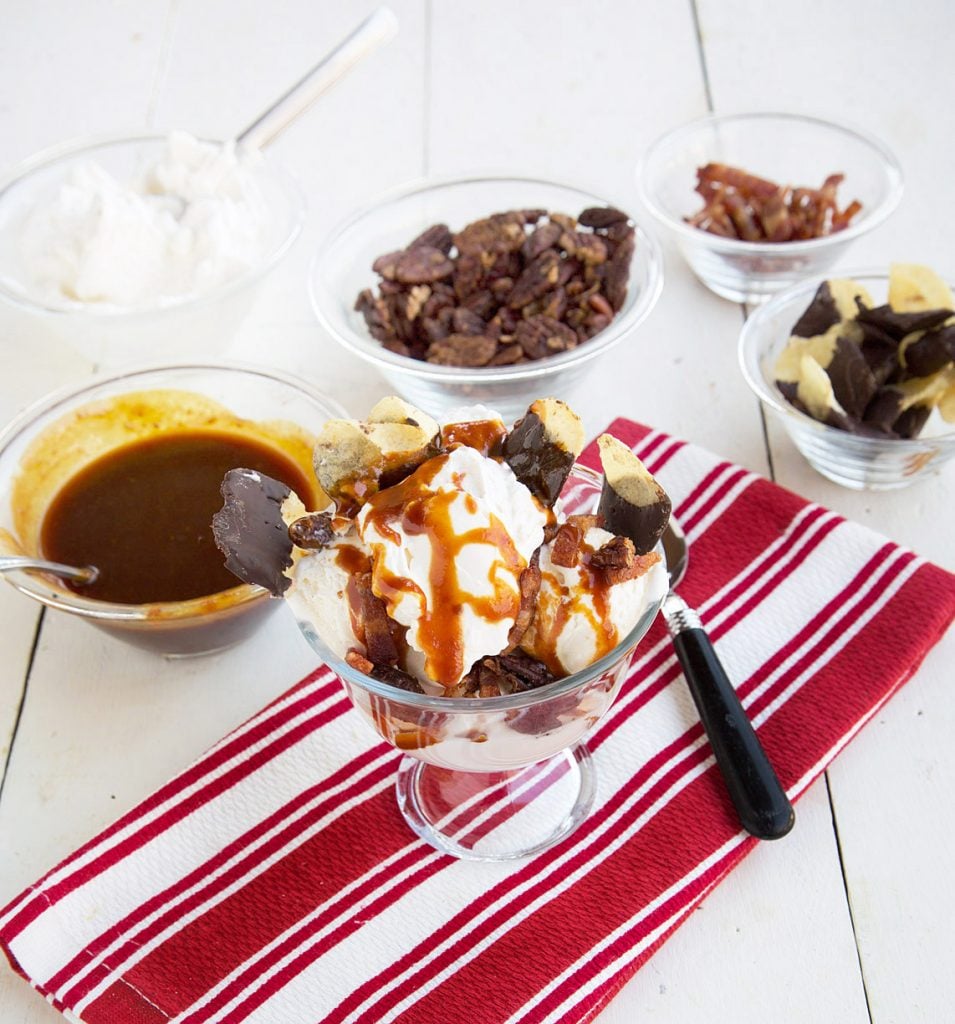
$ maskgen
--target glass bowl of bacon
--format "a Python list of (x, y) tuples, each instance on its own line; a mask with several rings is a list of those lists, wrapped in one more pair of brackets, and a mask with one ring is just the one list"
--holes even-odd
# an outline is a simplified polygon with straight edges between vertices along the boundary
[(732, 301), (757, 304), (805, 277), (826, 273), (855, 239), (878, 225), (898, 206), (904, 188), (900, 164), (884, 143), (864, 131), (797, 114), (756, 112), (705, 117), (668, 132), (649, 148), (637, 167), (637, 181), (643, 203), (668, 232), (695, 275), (715, 293)]

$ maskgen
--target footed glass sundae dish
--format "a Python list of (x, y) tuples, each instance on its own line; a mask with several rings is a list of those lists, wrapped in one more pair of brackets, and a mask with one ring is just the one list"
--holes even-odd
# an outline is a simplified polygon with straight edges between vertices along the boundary
[(330, 420), (319, 436), (314, 458), (317, 475), (332, 505), (310, 512), (286, 486), (251, 470), (232, 470), (223, 482), (224, 505), (214, 520), (214, 533), (232, 572), (285, 598), (312, 646), (340, 678), (355, 707), (379, 735), (404, 753), (397, 779), (398, 806), (411, 827), (432, 845), (457, 857), (490, 860), (520, 858), (550, 847), (583, 820), (594, 798), (594, 770), (584, 740), (613, 703), (635, 648), (658, 612), (668, 586), (659, 540), (669, 518), (670, 500), (630, 449), (606, 434), (598, 440), (604, 476), (575, 463), (585, 441), (580, 419), (557, 399), (539, 399), (512, 428), (484, 406), (456, 410), (442, 424), (396, 397), (376, 404), (366, 420)]

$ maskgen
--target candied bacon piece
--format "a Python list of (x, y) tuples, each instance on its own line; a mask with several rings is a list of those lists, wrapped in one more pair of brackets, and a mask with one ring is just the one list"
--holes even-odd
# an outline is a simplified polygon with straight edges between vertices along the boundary
[(818, 238), (844, 229), (862, 207), (855, 199), (841, 212), (838, 207), (836, 193), (845, 176), (840, 173), (829, 174), (818, 189), (780, 185), (738, 168), (719, 163), (711, 163), (698, 168), (696, 190), (703, 200), (703, 208), (685, 219), (686, 223), (716, 235), (750, 241), (780, 242)]
[(517, 647), (530, 625), (534, 615), (542, 578), (541, 571), (539, 567), (539, 551), (535, 551), (529, 563), (522, 572), (519, 579), (520, 605), (515, 621), (508, 633), (508, 642), (504, 653), (509, 653)]

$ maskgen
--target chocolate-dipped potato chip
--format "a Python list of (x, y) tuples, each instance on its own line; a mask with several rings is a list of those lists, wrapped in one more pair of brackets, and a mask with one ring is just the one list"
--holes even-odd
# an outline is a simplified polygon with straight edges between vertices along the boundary
[(629, 447), (610, 435), (604, 434), (598, 438), (598, 447), (605, 478), (597, 512), (603, 517), (605, 528), (611, 532), (631, 539), (637, 555), (648, 554), (663, 534), (671, 514), (671, 501), (661, 486)]
[(213, 516), (212, 528), (216, 544), (226, 558), (224, 565), (243, 581), (264, 587), (274, 596), (282, 596), (291, 582), (284, 572), (293, 565), (293, 544), (288, 533), (288, 523), (305, 514), (306, 510), (300, 499), (283, 483), (254, 470), (240, 468), (228, 471), (220, 487), (225, 503)]
[(503, 457), (518, 479), (546, 506), (551, 507), (559, 495), (574, 463), (584, 446), (584, 432), (582, 423), (576, 413), (562, 401), (552, 398), (543, 398), (532, 403), (524, 417), (516, 423), (503, 441)]

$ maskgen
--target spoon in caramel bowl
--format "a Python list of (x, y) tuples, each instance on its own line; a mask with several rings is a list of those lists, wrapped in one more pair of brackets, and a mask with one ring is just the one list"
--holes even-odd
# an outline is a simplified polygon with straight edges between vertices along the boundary
[(0, 573), (22, 571), (47, 573), (82, 584), (89, 584), (95, 581), (99, 574), (99, 570), (93, 566), (76, 567), (57, 562), (24, 556), (16, 556), (0, 555)]

